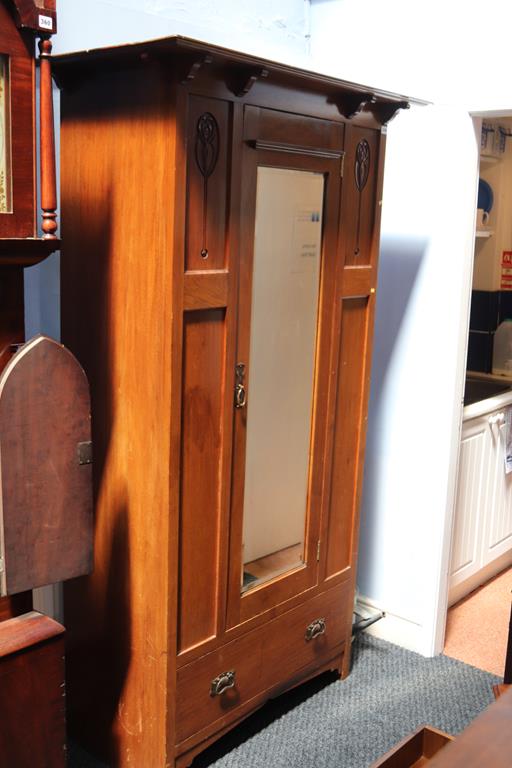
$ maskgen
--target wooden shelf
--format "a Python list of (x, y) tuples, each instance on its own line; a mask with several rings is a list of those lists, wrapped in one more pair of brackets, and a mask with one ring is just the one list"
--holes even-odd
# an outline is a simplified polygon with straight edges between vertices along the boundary
[(0, 266), (5, 265), (11, 265), (30, 266), (38, 263), (45, 259), (52, 253), (60, 249), (60, 239), (26, 238), (0, 238)]

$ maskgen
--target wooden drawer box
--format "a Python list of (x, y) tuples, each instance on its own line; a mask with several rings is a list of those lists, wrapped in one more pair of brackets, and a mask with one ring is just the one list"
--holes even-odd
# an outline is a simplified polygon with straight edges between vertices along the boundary
[(372, 764), (371, 768), (420, 768), (427, 765), (434, 756), (447, 744), (454, 740), (452, 736), (429, 726), (423, 726), (403, 740), (382, 757)]
[(271, 622), (179, 669), (177, 677), (177, 716), (176, 735), (178, 744), (217, 720), (228, 717), (227, 722), (237, 719), (244, 704), (257, 695), (273, 688), (274, 669), (278, 666), (284, 676), (289, 677), (300, 670), (327, 661), (341, 651), (346, 628), (348, 590), (346, 584), (318, 596), (298, 607), (285, 613)]

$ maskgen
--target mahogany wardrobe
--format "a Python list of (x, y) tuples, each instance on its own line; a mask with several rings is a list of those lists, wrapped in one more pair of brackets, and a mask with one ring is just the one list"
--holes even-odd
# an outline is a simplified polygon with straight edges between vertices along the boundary
[(61, 128), (62, 210), (62, 339), (83, 364), (92, 388), (95, 506), (95, 568), (92, 576), (70, 582), (65, 589), (65, 619), (68, 630), (68, 698), (70, 726), (87, 746), (120, 766), (188, 766), (195, 755), (270, 698), (325, 670), (349, 671), (358, 529), (376, 283), (386, 124), (408, 102), (401, 97), (179, 37), (52, 58), (52, 68), (62, 92)]

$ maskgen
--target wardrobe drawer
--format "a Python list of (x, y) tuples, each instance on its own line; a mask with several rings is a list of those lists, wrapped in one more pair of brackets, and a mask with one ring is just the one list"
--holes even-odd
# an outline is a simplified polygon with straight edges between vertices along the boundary
[(319, 664), (333, 656), (345, 638), (348, 607), (347, 601), (349, 596), (348, 584), (344, 584), (312, 599), (295, 609), (284, 614), (263, 628), (263, 662), (265, 670), (269, 669), (273, 680), (277, 678), (275, 671), (279, 669), (279, 679), (284, 681), (293, 674), (303, 668), (312, 665), (317, 659)]
[(343, 585), (318, 596), (270, 621), (236, 640), (177, 670), (177, 695), (176, 736), (178, 744), (219, 719), (226, 718), (226, 723), (238, 718), (240, 708), (253, 697), (268, 690), (284, 688), (290, 678), (304, 668), (322, 664), (341, 651), (349, 607), (347, 603), (349, 593), (348, 585)]
[(181, 741), (215, 721), (228, 715), (254, 696), (262, 689), (261, 673), (261, 639), (259, 633), (252, 632), (179, 669), (177, 675), (176, 730), (177, 744)]

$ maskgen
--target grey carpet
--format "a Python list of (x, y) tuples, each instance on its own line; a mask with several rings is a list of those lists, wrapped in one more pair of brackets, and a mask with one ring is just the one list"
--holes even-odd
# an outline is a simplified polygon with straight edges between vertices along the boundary
[[(444, 656), (428, 659), (362, 633), (354, 644), (352, 670), (346, 681), (335, 680), (332, 675), (324, 675), (272, 702), (196, 759), (193, 768), (269, 768), (364, 768), (403, 737), (422, 724), (428, 724), (455, 735), (465, 728), (493, 699), (491, 685), (501, 680), (492, 675)], [(69, 768), (105, 768), (103, 764), (95, 761), (76, 747), (71, 746)], [(133, 768), (158, 768), (150, 765), (140, 765)]]

